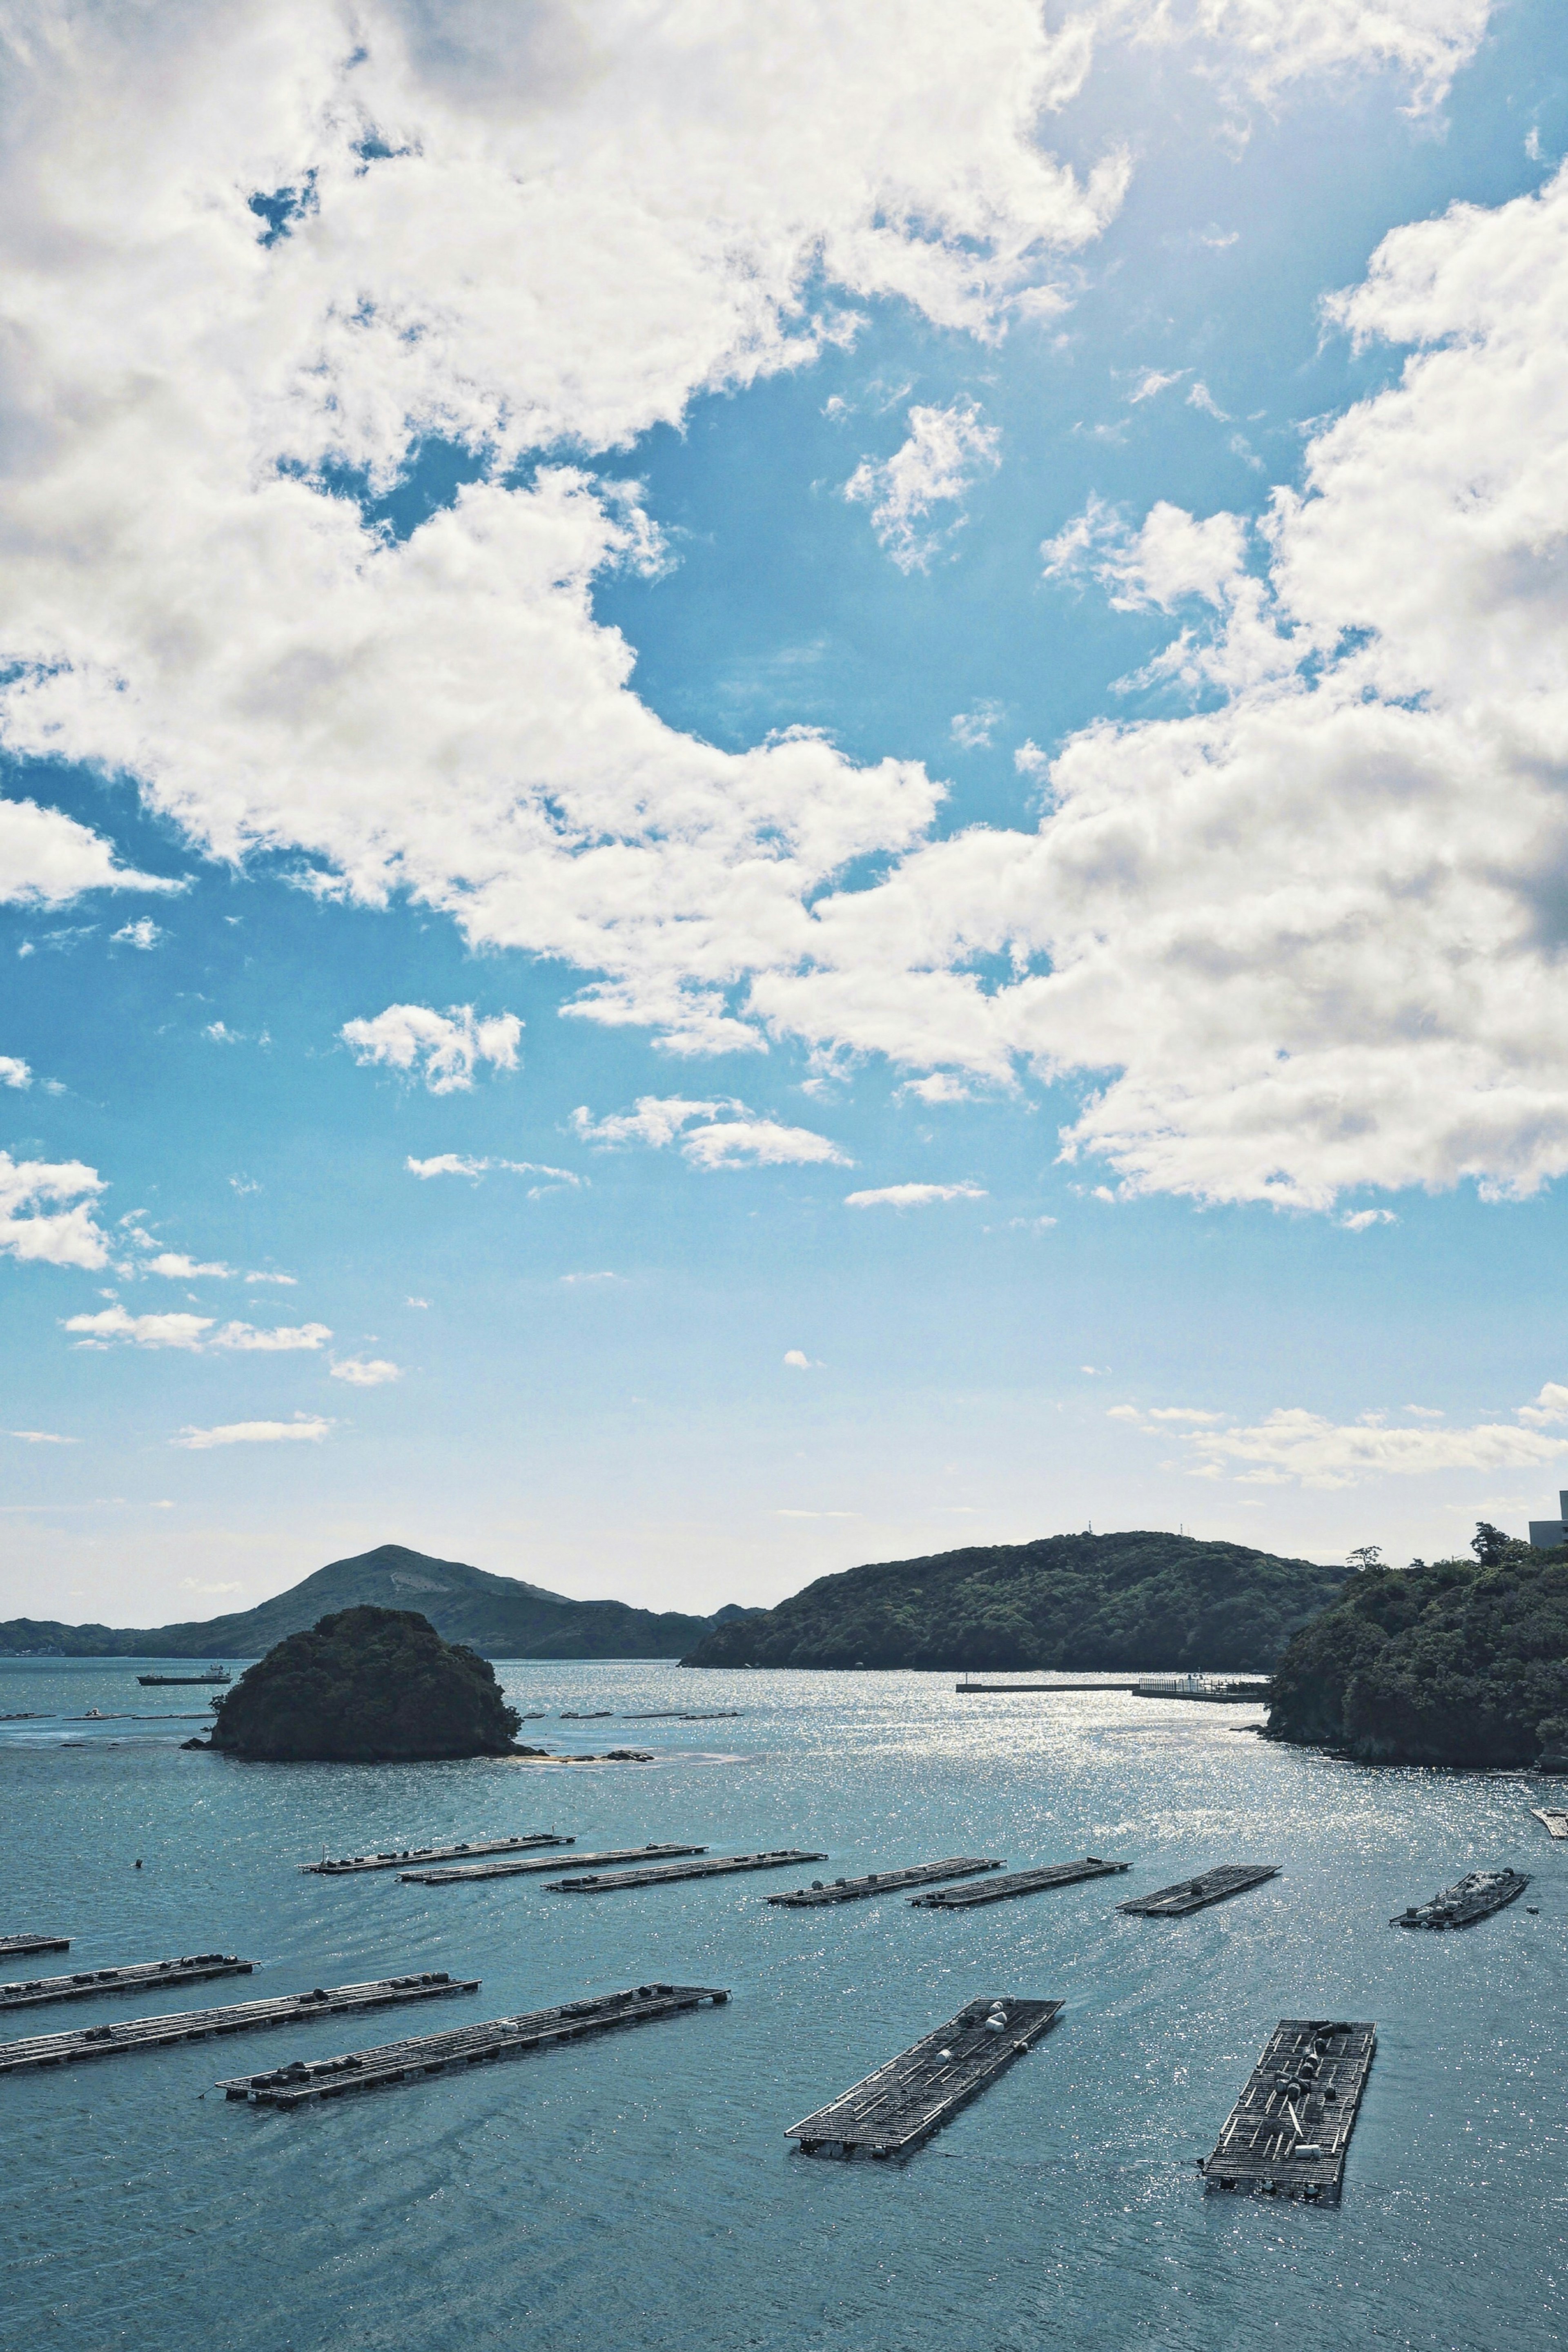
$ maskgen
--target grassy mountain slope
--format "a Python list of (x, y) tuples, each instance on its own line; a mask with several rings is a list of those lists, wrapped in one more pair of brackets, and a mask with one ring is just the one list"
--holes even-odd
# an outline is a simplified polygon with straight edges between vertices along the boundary
[(362, 1605), (420, 1611), (444, 1641), (464, 1643), (487, 1656), (559, 1659), (677, 1657), (707, 1632), (716, 1621), (676, 1612), (653, 1612), (612, 1601), (579, 1601), (544, 1591), (536, 1586), (390, 1544), (320, 1569), (289, 1591), (244, 1613), (153, 1628), (121, 1629), (20, 1619), (0, 1624), (0, 1654), (49, 1650), (67, 1654), (191, 1658), (259, 1657), (286, 1636), (307, 1630), (327, 1614)]
[(715, 1629), (682, 1661), (687, 1665), (998, 1669), (1265, 1670), (1272, 1666), (1291, 1633), (1334, 1596), (1348, 1570), (1154, 1531), (1109, 1536), (1061, 1536), (1016, 1546), (973, 1548), (921, 1559), (859, 1567), (819, 1580), (773, 1609)]

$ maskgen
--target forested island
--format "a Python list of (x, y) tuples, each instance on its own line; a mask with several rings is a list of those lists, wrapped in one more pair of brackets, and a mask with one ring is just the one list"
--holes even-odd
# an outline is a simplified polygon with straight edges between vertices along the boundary
[(1352, 1570), (1150, 1530), (1112, 1535), (1062, 1535), (1019, 1545), (970, 1548), (919, 1559), (862, 1566), (819, 1580), (771, 1610), (737, 1617), (710, 1631), (681, 1662), (688, 1666), (979, 1669), (1268, 1671), (1292, 1634), (1336, 1595)]
[(1540, 1552), (1483, 1527), (1478, 1537), (1479, 1557), (1395, 1570), (1376, 1565), (1354, 1577), (1321, 1615), (1291, 1639), (1274, 1673), (1269, 1727), (1271, 1735), (1294, 1743), (1329, 1747), (1364, 1761), (1568, 1769), (1568, 1564), (1562, 1552)]
[(242, 1759), (269, 1761), (390, 1761), (433, 1760), (512, 1753), (520, 1717), (507, 1705), (490, 1664), (464, 1645), (446, 1643), (419, 1612), (361, 1606), (324, 1617), (313, 1629), (287, 1636), (225, 1693), (215, 1716), (210, 1747)]

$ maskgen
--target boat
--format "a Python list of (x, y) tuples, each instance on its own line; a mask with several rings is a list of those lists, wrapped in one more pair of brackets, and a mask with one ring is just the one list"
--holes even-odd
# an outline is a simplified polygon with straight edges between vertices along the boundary
[(1486, 1917), (1515, 1900), (1531, 1885), (1530, 1875), (1511, 1869), (1494, 1869), (1470, 1873), (1426, 1904), (1410, 1907), (1388, 1924), (1408, 1928), (1439, 1929), (1466, 1927)]
[(201, 1686), (229, 1684), (232, 1679), (231, 1672), (214, 1664), (202, 1673), (190, 1675), (150, 1674), (138, 1675), (138, 1683), (143, 1686)]

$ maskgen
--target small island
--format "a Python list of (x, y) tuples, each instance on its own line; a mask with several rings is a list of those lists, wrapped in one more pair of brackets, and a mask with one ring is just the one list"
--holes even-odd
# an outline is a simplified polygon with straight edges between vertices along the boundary
[(539, 1753), (514, 1745), (521, 1717), (506, 1702), (490, 1663), (462, 1644), (446, 1643), (420, 1612), (365, 1605), (343, 1610), (278, 1643), (226, 1693), (217, 1708), (210, 1742), (195, 1743), (246, 1759), (270, 1761), (421, 1761)]

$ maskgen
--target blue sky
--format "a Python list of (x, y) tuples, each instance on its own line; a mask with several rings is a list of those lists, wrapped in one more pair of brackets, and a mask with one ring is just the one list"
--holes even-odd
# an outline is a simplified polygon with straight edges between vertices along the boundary
[(1328, 1559), (1362, 1541), (1429, 1557), (1551, 1508), (1568, 1462), (1568, 1376), (1555, 1284), (1568, 1100), (1561, 990), (1563, 237), (1568, 71), (1547, 0), (1040, 12), (1015, 0), (824, 12), (371, 9), (254, 6), (105, 25), (91, 57), (37, 39), (6, 68), (6, 283), (16, 362), (1, 389), (0, 1286), (5, 1318), (0, 1611), (146, 1623), (249, 1604), (339, 1554), (394, 1538), (570, 1591), (694, 1608), (778, 1598), (828, 1568), (1076, 1527), (1172, 1526)]

